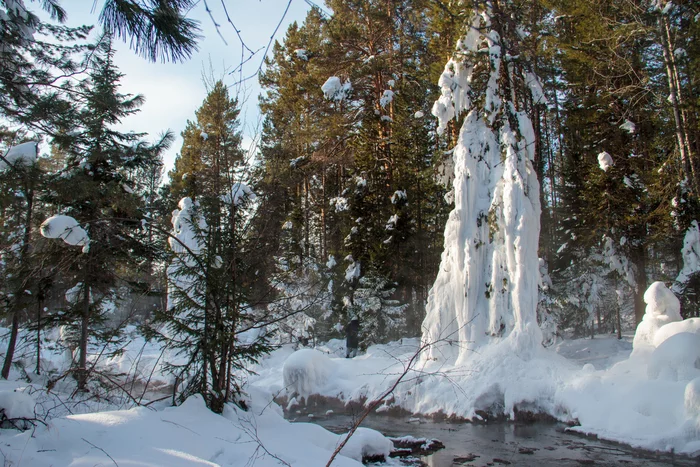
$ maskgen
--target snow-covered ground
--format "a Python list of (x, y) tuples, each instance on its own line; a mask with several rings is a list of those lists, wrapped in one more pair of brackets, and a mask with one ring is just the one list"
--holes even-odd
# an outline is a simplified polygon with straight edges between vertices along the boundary
[[(141, 408), (118, 390), (97, 398), (98, 391), (70, 399), (70, 390), (75, 386), (67, 377), (46, 391), (46, 376), (13, 372), (16, 381), (0, 382), (0, 404), (9, 418), (39, 418), (28, 431), (0, 430), (0, 450), (9, 465), (279, 465), (278, 457), (293, 466), (325, 465), (341, 438), (313, 424), (292, 424), (282, 418), (282, 409), (272, 401), (274, 396), (287, 396), (291, 407), (313, 393), (346, 402), (370, 403), (385, 392), (401, 375), (421, 345), (420, 338), (411, 338), (372, 347), (356, 358), (345, 359), (344, 341), (334, 340), (312, 349), (295, 350), (292, 345), (282, 346), (256, 365), (244, 389), (250, 408), (247, 412), (230, 405), (221, 416), (211, 413), (196, 395), (179, 407), (170, 407), (170, 397)], [(565, 340), (548, 349), (540, 348), (526, 360), (513, 351), (509, 338), (470, 350), (470, 357), (453, 364), (417, 358), (391, 396), (378, 408), (380, 412), (396, 406), (423, 415), (441, 414), (478, 419), (495, 413), (513, 417), (519, 409), (549, 414), (563, 421), (579, 423), (571, 429), (639, 447), (698, 455), (700, 448), (698, 417), (700, 410), (700, 319), (677, 321), (675, 304), (659, 285), (649, 297), (647, 314), (637, 333), (618, 340), (613, 336), (599, 335), (592, 339)], [(131, 393), (143, 404), (167, 394), (170, 381), (160, 365), (171, 356), (155, 343), (146, 342), (133, 328), (120, 356), (101, 359), (96, 368), (100, 372), (121, 373), (135, 379)], [(358, 465), (363, 455), (387, 452), (391, 444), (377, 432), (362, 429), (333, 465)], [(68, 363), (66, 351), (50, 348), (51, 338), (45, 342), (43, 369), (58, 374)], [(32, 368), (31, 349), (23, 349), (25, 368)], [(154, 391), (143, 394), (140, 384), (150, 378)]]
[[(194, 465), (259, 466), (324, 466), (341, 438), (319, 426), (305, 423), (292, 424), (283, 419), (280, 407), (269, 403), (269, 394), (255, 393), (248, 412), (231, 405), (226, 406), (223, 415), (218, 415), (208, 410), (200, 396), (194, 396), (178, 407), (137, 407), (126, 410), (97, 412), (56, 418), (27, 431), (3, 430), (0, 439), (5, 465), (42, 466), (93, 466), (97, 465), (142, 466), (190, 466)], [(361, 429), (347, 444), (333, 463), (338, 466), (361, 466), (362, 455), (388, 454), (392, 446), (389, 440), (375, 430)], [(16, 393), (0, 392), (0, 401), (19, 399)], [(24, 404), (17, 413), (32, 407), (25, 399)]]
[[(91, 346), (92, 361), (97, 360), (96, 372), (122, 382), (131, 395), (118, 389), (107, 390), (93, 385), (91, 393), (72, 395), (75, 385), (70, 377), (56, 380), (70, 365), (70, 350), (61, 347), (59, 330), (48, 333), (43, 343), (41, 375), (30, 372), (35, 366), (34, 350), (24, 341), (28, 334), (21, 332), (18, 358), (25, 370), (13, 369), (10, 381), (0, 381), (0, 408), (8, 420), (0, 421), (0, 441), (0, 451), (5, 465), (37, 466), (91, 466), (100, 465), (139, 466), (189, 466), (193, 465), (264, 466), (290, 465), (299, 467), (324, 466), (344, 436), (334, 434), (317, 425), (302, 423), (291, 424), (283, 418), (282, 409), (274, 403), (270, 392), (250, 387), (246, 388), (248, 410), (244, 411), (232, 404), (227, 405), (222, 415), (211, 413), (200, 396), (194, 396), (178, 407), (170, 407), (171, 397), (149, 403), (149, 399), (160, 399), (172, 389), (171, 378), (163, 370), (163, 362), (175, 357), (155, 342), (148, 342), (133, 328), (127, 328), (127, 341), (118, 346), (123, 351), (115, 356), (105, 357), (105, 348)], [(388, 455), (393, 444), (377, 431), (362, 428), (354, 435), (334, 462), (334, 466), (361, 466), (362, 456)], [(48, 391), (45, 386), (51, 378), (55, 381)], [(144, 390), (144, 381), (149, 381), (149, 391)], [(13, 428), (30, 428), (21, 432)], [(388, 465), (399, 465), (390, 460)], [(270, 357), (272, 362), (278, 353)]]

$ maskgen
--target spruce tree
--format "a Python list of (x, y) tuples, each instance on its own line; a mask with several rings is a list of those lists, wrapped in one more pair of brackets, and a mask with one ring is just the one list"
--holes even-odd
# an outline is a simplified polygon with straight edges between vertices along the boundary
[[(67, 254), (72, 259), (72, 272), (79, 287), (80, 295), (65, 317), (66, 324), (79, 330), (78, 348), (80, 357), (74, 370), (79, 390), (86, 390), (88, 378), (88, 346), (91, 339), (112, 339), (117, 331), (103, 327), (105, 304), (126, 269), (136, 272), (150, 254), (144, 240), (146, 236), (144, 204), (134, 176), (143, 170), (149, 171), (161, 164), (160, 155), (172, 141), (171, 133), (166, 133), (155, 144), (146, 143), (141, 133), (123, 133), (115, 130), (114, 126), (127, 116), (137, 112), (143, 97), (124, 95), (118, 92), (120, 74), (113, 62), (113, 50), (109, 39), (103, 39), (98, 44), (86, 79), (82, 81), (79, 88), (84, 97), (73, 119), (73, 125), (67, 132), (54, 136), (53, 143), (65, 156), (65, 166), (53, 179), (50, 200), (60, 214), (73, 217), (87, 233), (89, 240), (82, 249), (70, 248)], [(44, 228), (50, 230), (50, 223)]]

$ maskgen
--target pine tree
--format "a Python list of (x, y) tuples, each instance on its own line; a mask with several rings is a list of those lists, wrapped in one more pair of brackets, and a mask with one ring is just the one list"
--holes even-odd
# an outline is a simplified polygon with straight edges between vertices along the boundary
[[(412, 332), (417, 332), (423, 311), (422, 303), (437, 268), (444, 217), (443, 190), (436, 182), (431, 166), (437, 144), (428, 114), (426, 90), (431, 79), (428, 65), (436, 57), (427, 49), (427, 3), (358, 1), (354, 2), (329, 2), (334, 15), (328, 18), (319, 10), (311, 9), (303, 26), (291, 25), (283, 45), (278, 43), (261, 81), (267, 92), (260, 105), (267, 117), (264, 128), (262, 153), (271, 182), (268, 186), (276, 191), (274, 207), (279, 227), (287, 226), (275, 240), (291, 259), (296, 255), (298, 264), (314, 263), (322, 267), (331, 255), (339, 259), (350, 255), (360, 266), (360, 270), (382, 274), (387, 282), (397, 282), (395, 298), (416, 304), (410, 309)], [(343, 267), (337, 266), (333, 275), (334, 315), (326, 317), (341, 325), (348, 314), (342, 301), (345, 296), (352, 302), (353, 287), (343, 279)]]
[(169, 242), (174, 255), (168, 270), (168, 310), (156, 321), (166, 326), (161, 336), (175, 352), (185, 356), (186, 364), (172, 364), (171, 369), (182, 387), (178, 389), (183, 398), (193, 393), (201, 393), (212, 411), (220, 413), (226, 402), (234, 401), (241, 389), (233, 373), (268, 349), (264, 335), (245, 339), (255, 329), (259, 329), (259, 298), (254, 294), (256, 282), (266, 280), (256, 273), (256, 262), (260, 257), (259, 243), (250, 226), (257, 213), (251, 203), (255, 197), (248, 184), (250, 176), (242, 148), (238, 121), (239, 109), (237, 100), (231, 97), (221, 81), (214, 84), (196, 115), (196, 122), (189, 122), (183, 136), (183, 147), (171, 174), (171, 192), (173, 196), (191, 195), (181, 198), (173, 217), (173, 229)]

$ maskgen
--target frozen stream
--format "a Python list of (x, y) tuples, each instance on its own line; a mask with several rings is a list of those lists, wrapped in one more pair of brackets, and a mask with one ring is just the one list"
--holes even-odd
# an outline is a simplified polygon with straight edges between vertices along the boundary
[[(432, 467), (473, 466), (499, 466), (503, 465), (526, 466), (579, 466), (583, 465), (606, 466), (696, 466), (700, 465), (700, 459), (691, 459), (665, 454), (656, 454), (638, 450), (625, 446), (587, 438), (579, 435), (565, 432), (566, 425), (546, 423), (527, 424), (493, 423), (486, 425), (446, 423), (400, 417), (372, 415), (362, 425), (379, 431), (390, 437), (411, 436), (438, 439), (444, 443), (445, 449), (421, 458), (425, 465)], [(337, 433), (347, 432), (353, 420), (352, 415), (333, 415), (312, 417), (298, 415), (297, 421), (311, 421)]]

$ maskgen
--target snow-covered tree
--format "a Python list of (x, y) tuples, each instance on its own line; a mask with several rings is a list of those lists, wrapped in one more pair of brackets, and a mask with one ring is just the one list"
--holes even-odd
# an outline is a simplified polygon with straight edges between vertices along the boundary
[(143, 100), (141, 96), (119, 94), (119, 81), (122, 76), (114, 64), (111, 41), (103, 39), (97, 45), (86, 77), (78, 87), (84, 98), (77, 105), (68, 128), (52, 138), (56, 151), (65, 156), (65, 166), (51, 178), (52, 189), (46, 194), (46, 201), (51, 203), (59, 214), (47, 219), (42, 226), (42, 235), (51, 238), (60, 238), (71, 246), (56, 245), (67, 249), (65, 256), (70, 259), (73, 284), (81, 283), (81, 297), (64, 317), (64, 324), (80, 329), (78, 363), (74, 371), (80, 389), (86, 389), (88, 366), (88, 343), (94, 336), (111, 337), (112, 331), (102, 328), (104, 313), (115, 309), (106, 302), (125, 269), (135, 274), (151, 253), (146, 242), (145, 216), (143, 198), (133, 177), (139, 172), (161, 164), (160, 155), (170, 144), (173, 136), (168, 132), (153, 144), (143, 141), (143, 134), (131, 132), (119, 132), (113, 128), (127, 116), (137, 112)]
[(458, 42), (454, 58), (448, 62), (440, 79), (442, 94), (433, 107), (433, 113), (439, 120), (439, 131), (444, 131), (449, 121), (459, 114), (467, 113), (454, 152), (454, 209), (449, 216), (445, 230), (445, 247), (438, 276), (429, 296), (423, 335), (424, 343), (436, 343), (426, 351), (425, 358), (453, 361), (470, 357), (469, 348), (479, 347), (495, 340), (509, 339), (517, 353), (526, 358), (543, 340), (537, 321), (536, 310), (538, 295), (538, 244), (540, 209), (539, 186), (532, 162), (535, 152), (534, 132), (525, 106), (527, 102), (544, 104), (544, 98), (537, 78), (528, 67), (527, 55), (519, 47), (520, 38), (527, 34), (526, 29), (515, 21), (510, 2), (494, 2), (477, 3), (473, 10), (466, 35)]

